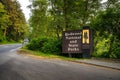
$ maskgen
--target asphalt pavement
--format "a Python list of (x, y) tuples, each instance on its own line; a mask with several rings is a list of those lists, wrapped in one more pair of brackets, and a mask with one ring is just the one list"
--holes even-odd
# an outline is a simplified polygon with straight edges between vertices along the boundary
[(21, 45), (21, 44), (12, 45), (6, 45), (0, 46), (0, 80), (120, 80), (120, 70), (118, 70), (107, 68), (95, 66), (82, 63), (78, 63), (67, 61), (60, 60), (54, 59), (41, 59), (35, 58), (28, 56), (23, 55), (21, 54), (17, 54), (17, 49), (19, 49)]
[(7, 52), (7, 53), (10, 52), (11, 52), (21, 47), (23, 45), (21, 44), (8, 44), (4, 45), (0, 45), (0, 54)]

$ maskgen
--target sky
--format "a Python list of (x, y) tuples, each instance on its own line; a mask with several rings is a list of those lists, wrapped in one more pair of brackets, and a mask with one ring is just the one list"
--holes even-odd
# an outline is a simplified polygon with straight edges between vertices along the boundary
[[(27, 22), (30, 17), (30, 9), (26, 7), (31, 4), (29, 1), (30, 0), (16, 0), (19, 1), (19, 2), (21, 6), (21, 10), (22, 8), (23, 12), (25, 15), (26, 21), (27, 19)], [(103, 0), (103, 2), (106, 2), (108, 0)]]
[(29, 1), (30, 0), (18, 0), (16, 1), (20, 1), (19, 2), (21, 6), (21, 8), (22, 10), (25, 15), (26, 20), (28, 20), (30, 17), (30, 9), (26, 7), (31, 4)]

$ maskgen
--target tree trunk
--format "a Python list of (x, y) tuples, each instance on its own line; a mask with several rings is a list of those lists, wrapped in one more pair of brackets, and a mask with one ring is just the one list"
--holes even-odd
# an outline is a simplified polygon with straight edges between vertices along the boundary
[(68, 27), (67, 14), (66, 8), (67, 10), (66, 5), (66, 0), (64, 0), (64, 4), (63, 11), (65, 23), (65, 29), (66, 31)]
[(83, 20), (82, 26), (85, 26), (87, 21), (87, 17), (88, 13), (87, 14), (88, 10), (88, 0), (86, 0), (85, 3), (85, 15), (84, 13), (83, 17), (82, 21)]
[(7, 29), (5, 27), (3, 34), (3, 38), (6, 39), (6, 35)]
[(57, 38), (60, 39), (59, 30), (59, 25), (57, 25), (56, 30)]
[(110, 58), (110, 55), (112, 51), (112, 49), (115, 38), (112, 34), (112, 38), (111, 36), (110, 41), (109, 45), (110, 45), (108, 53)]

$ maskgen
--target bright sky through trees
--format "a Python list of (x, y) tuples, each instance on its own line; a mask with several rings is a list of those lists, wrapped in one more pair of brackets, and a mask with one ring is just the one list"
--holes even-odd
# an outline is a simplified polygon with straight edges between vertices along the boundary
[[(30, 5), (30, 4), (29, 0), (16, 0), (19, 1), (21, 5), (21, 10), (22, 8), (23, 12), (25, 15), (26, 20), (28, 20), (30, 17), (30, 9), (26, 7), (29, 5)], [(101, 2), (106, 2), (108, 0), (104, 0)]]
[(16, 0), (19, 1), (21, 5), (21, 10), (22, 8), (23, 12), (25, 15), (26, 20), (28, 20), (30, 16), (30, 11), (28, 7), (27, 9), (28, 4), (29, 6), (30, 4), (29, 0)]

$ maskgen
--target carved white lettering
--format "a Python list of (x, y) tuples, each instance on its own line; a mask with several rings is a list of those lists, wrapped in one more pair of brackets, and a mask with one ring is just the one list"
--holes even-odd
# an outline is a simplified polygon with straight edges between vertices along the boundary
[(68, 48), (68, 51), (79, 51), (79, 48)]
[(73, 37), (67, 37), (65, 38), (69, 40), (74, 39), (81, 39), (81, 36), (77, 37), (77, 36)]
[(77, 36), (83, 34), (78, 32), (74, 33), (72, 32), (70, 33), (65, 33), (66, 38), (68, 36)]
[(78, 47), (78, 44), (70, 44), (67, 46), (72, 47)]
[(73, 40), (71, 41), (69, 42), (71, 43), (77, 43), (77, 40)]

